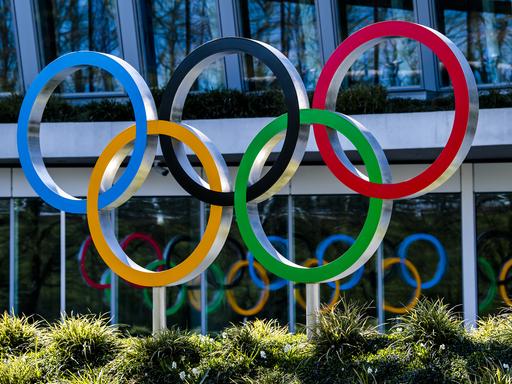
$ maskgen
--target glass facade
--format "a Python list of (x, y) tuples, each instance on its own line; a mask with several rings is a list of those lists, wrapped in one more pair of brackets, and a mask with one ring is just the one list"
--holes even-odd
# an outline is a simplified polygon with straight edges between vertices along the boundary
[[(380, 84), (387, 87), (417, 87), (421, 85), (421, 66), (419, 48), (419, 44), (409, 39), (397, 38), (389, 39), (364, 53), (352, 66), (347, 76), (347, 85), (361, 83)], [(388, 0), (384, 1), (364, 0), (344, 0), (338, 2), (340, 17), (342, 38), (345, 38), (356, 31), (368, 25), (381, 21), (396, 20), (415, 21), (415, 17), (412, 0)]]
[[(512, 47), (510, 43), (512, 36), (512, 2), (508, 1), (478, 0), (458, 0), (446, 1), (437, 1), (439, 31), (445, 33), (461, 50), (468, 60), (472, 69), (478, 84), (509, 84), (512, 80)], [(449, 86), (449, 80), (446, 71), (442, 69), (442, 85)]]
[(18, 58), (16, 50), (14, 20), (10, 0), (0, 0), (0, 14), (3, 16), (0, 19), (0, 92), (19, 92), (21, 83), (19, 73), (18, 62)]
[(509, 297), (512, 293), (510, 278), (512, 274), (511, 266), (512, 246), (512, 193), (478, 193), (475, 198), (476, 210), (477, 240), (477, 256), (479, 315), (499, 313), (504, 307), (512, 306), (512, 301)]
[[(321, 69), (322, 62), (320, 41), (315, 4), (315, 0), (296, 0), (292, 1), (276, 0), (269, 1), (251, 0), (240, 0), (240, 10), (242, 30), (242, 36), (262, 41), (268, 43), (282, 52), (287, 56), (296, 67), (304, 82), (306, 88), (310, 89), (314, 88)], [(275, 84), (275, 77), (265, 65), (252, 57), (247, 56), (244, 61), (245, 77), (244, 79), (248, 90), (258, 90)]]
[[(216, 0), (144, 0), (139, 2), (140, 6), (142, 37), (144, 45), (144, 62), (147, 78), (152, 86), (161, 88), (165, 87), (173, 71), (188, 54), (195, 48), (204, 43), (220, 36), (220, 28)], [(224, 68), (222, 60), (218, 60), (197, 79), (196, 89), (205, 90), (218, 88), (224, 86)]]
[[(82, 50), (89, 50), (107, 53), (118, 56), (122, 56), (118, 31), (117, 8), (117, 1), (113, 0), (36, 0), (37, 8), (37, 25), (38, 23), (42, 64), (45, 65), (65, 53)], [(106, 91), (119, 91), (120, 87), (107, 72), (94, 69), (86, 68), (78, 71), (72, 75), (72, 79), (63, 83), (60, 87), (61, 92), (70, 93), (76, 93)]]

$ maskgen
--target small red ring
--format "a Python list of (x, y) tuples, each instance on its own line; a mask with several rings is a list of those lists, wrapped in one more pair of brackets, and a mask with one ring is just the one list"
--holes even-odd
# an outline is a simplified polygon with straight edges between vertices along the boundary
[(343, 183), (352, 190), (368, 197), (387, 199), (397, 199), (407, 197), (417, 196), (428, 191), (427, 189), (445, 174), (461, 151), (463, 144), (468, 151), (470, 146), (464, 142), (468, 133), (476, 128), (476, 124), (471, 125), (471, 118), (476, 117), (478, 108), (472, 108), (472, 104), (478, 104), (476, 85), (472, 76), (466, 76), (463, 66), (467, 66), (466, 73), (470, 68), (466, 61), (460, 61), (456, 54), (458, 50), (455, 46), (450, 47), (446, 40), (441, 34), (425, 26), (405, 21), (387, 21), (373, 24), (358, 31), (348, 37), (334, 52), (328, 60), (320, 75), (313, 99), (313, 108), (320, 109), (326, 109), (327, 98), (333, 91), (331, 85), (341, 84), (338, 71), (347, 58), (352, 59), (351, 53), (372, 41), (389, 37), (403, 37), (415, 40), (423, 44), (432, 50), (446, 67), (451, 79), (455, 96), (455, 115), (452, 130), (446, 145), (437, 158), (428, 168), (418, 175), (408, 180), (399, 183), (379, 184), (369, 182), (352, 173), (338, 158), (329, 139), (328, 128), (319, 124), (314, 124), (314, 134), (321, 156), (332, 173)]

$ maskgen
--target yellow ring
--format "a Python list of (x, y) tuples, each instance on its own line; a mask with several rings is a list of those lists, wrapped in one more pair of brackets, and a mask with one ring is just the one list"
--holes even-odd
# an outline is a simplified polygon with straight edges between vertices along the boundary
[[(269, 291), (268, 287), (270, 283), (268, 276), (264, 268), (254, 260), (254, 266), (264, 283), (266, 288), (261, 290), (260, 297), (257, 303), (252, 308), (246, 309), (240, 307), (236, 301), (235, 297), (232, 290), (227, 290), (226, 295), (227, 301), (235, 312), (243, 316), (252, 316), (260, 312), (264, 307), (269, 297)], [(226, 277), (226, 285), (230, 284), (239, 270), (244, 267), (248, 267), (248, 260), (239, 260), (232, 265)]]
[[(328, 304), (327, 303), (326, 309), (332, 308), (338, 301), (340, 297), (340, 284), (339, 280), (335, 280), (335, 291), (333, 296)], [(306, 303), (298, 286), (295, 290), (294, 295), (297, 303), (305, 310), (306, 308)], [(318, 260), (313, 258), (309, 258), (311, 259), (307, 259), (303, 265), (305, 267), (310, 267), (318, 265)], [(329, 263), (324, 261), (324, 265)]]
[(411, 272), (415, 280), (416, 284), (416, 288), (414, 294), (414, 296), (411, 300), (406, 306), (400, 307), (396, 307), (389, 305), (384, 301), (383, 309), (386, 311), (397, 314), (404, 314), (413, 309), (417, 303), (421, 294), (421, 279), (419, 274), (415, 266), (410, 261), (406, 259), (402, 261), (399, 257), (393, 257), (384, 259), (383, 264), (383, 270), (385, 270), (392, 265), (397, 264), (404, 262), (406, 266)]
[[(126, 256), (125, 261), (120, 260), (112, 250), (103, 232), (100, 222), (100, 215), (98, 207), (98, 197), (103, 176), (110, 162), (118, 152), (135, 139), (135, 126), (131, 126), (115, 137), (100, 155), (92, 172), (87, 193), (87, 217), (90, 234), (98, 252), (109, 268), (122, 278), (134, 284), (147, 287), (177, 285), (188, 281), (194, 278), (199, 267), (203, 266), (206, 258), (211, 257), (216, 244), (216, 236), (222, 220), (223, 208), (219, 206), (210, 205), (209, 219), (202, 238), (200, 242), (188, 258), (171, 269), (160, 271), (151, 271), (140, 266)], [(155, 120), (148, 122), (148, 135), (166, 135), (174, 138), (186, 144), (197, 156), (204, 168), (211, 190), (222, 191), (221, 179), (214, 160), (204, 143), (185, 127), (168, 121)]]
[[(500, 295), (505, 303), (509, 306), (512, 306), (512, 301), (508, 295), (505, 284), (504, 283), (500, 283), (499, 288)], [(508, 272), (512, 266), (512, 259), (509, 259), (503, 266), (500, 272), (499, 279), (500, 282), (502, 282), (506, 279)]]

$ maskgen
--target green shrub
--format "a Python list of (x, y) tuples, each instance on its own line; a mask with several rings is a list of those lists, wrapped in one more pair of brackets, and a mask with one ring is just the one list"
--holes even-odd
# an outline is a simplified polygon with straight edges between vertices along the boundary
[(5, 312), (0, 318), (0, 358), (4, 358), (8, 355), (21, 355), (30, 352), (35, 352), (41, 345), (41, 333), (38, 322), (34, 322), (33, 319), (25, 317), (19, 317), (11, 316)]
[(462, 322), (452, 308), (445, 304), (440, 300), (421, 299), (413, 309), (405, 315), (400, 318), (400, 323), (395, 326), (394, 331), (399, 332), (402, 337), (408, 339), (407, 342), (416, 343), (430, 343), (435, 346), (458, 347), (465, 341), (465, 334)]
[(107, 318), (90, 315), (83, 315), (81, 316), (69, 316), (55, 323), (50, 329), (47, 336), (48, 340), (48, 357), (52, 362), (53, 368), (60, 372), (79, 372), (84, 369), (89, 369), (103, 366), (116, 357), (120, 347), (119, 333), (116, 327), (108, 325)]
[(123, 381), (137, 383), (163, 383), (183, 381), (182, 377), (199, 376), (201, 359), (213, 353), (216, 347), (215, 342), (211, 338), (176, 329), (171, 329), (159, 333), (151, 337), (126, 339), (123, 350), (119, 355), (109, 366), (109, 372)]
[(22, 384), (43, 383), (45, 375), (44, 376), (43, 362), (37, 354), (33, 353), (30, 353), (25, 355), (11, 356), (3, 360), (0, 364), (0, 384)]

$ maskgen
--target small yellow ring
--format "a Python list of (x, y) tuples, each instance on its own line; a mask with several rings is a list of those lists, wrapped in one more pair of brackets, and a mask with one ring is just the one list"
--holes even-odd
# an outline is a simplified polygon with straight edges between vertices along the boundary
[[(171, 269), (160, 271), (151, 271), (138, 265), (126, 255), (122, 261), (113, 251), (103, 232), (100, 221), (100, 213), (98, 207), (98, 198), (104, 173), (117, 152), (121, 150), (135, 139), (135, 126), (131, 126), (116, 136), (100, 155), (92, 172), (87, 193), (87, 217), (90, 234), (98, 252), (109, 268), (126, 281), (142, 286), (148, 287), (178, 285), (192, 280), (215, 259), (214, 249), (219, 248), (216, 240), (223, 216), (223, 207), (211, 205), (209, 213), (209, 218), (202, 239), (189, 257)], [(169, 121), (156, 120), (148, 122), (148, 135), (166, 135), (174, 138), (186, 144), (197, 156), (204, 168), (211, 190), (222, 191), (221, 179), (215, 161), (204, 143), (190, 131), (181, 125)]]
[[(327, 305), (326, 309), (332, 308), (338, 301), (340, 297), (340, 284), (339, 280), (334, 281), (335, 285), (335, 291), (333, 296)], [(306, 303), (298, 286), (295, 290), (294, 295), (297, 303), (305, 310), (306, 308)], [(306, 267), (318, 266), (318, 260), (313, 258), (309, 258), (304, 262), (303, 266)], [(324, 261), (324, 264), (328, 264), (328, 262)]]
[[(508, 273), (512, 266), (512, 259), (509, 259), (503, 266), (500, 272), (499, 279), (497, 279), (501, 282), (505, 281)], [(505, 303), (509, 306), (512, 306), (512, 301), (508, 295), (505, 284), (504, 283), (500, 283), (499, 288), (500, 295)]]
[[(252, 316), (257, 314), (263, 309), (269, 298), (269, 291), (268, 287), (270, 283), (266, 270), (258, 263), (254, 261), (254, 267), (260, 275), (261, 278), (264, 283), (266, 288), (261, 290), (260, 297), (257, 303), (252, 308), (246, 309), (240, 307), (237, 302), (232, 290), (226, 290), (226, 298), (233, 311), (243, 316)], [(230, 284), (240, 269), (249, 266), (248, 260), (239, 260), (232, 265), (226, 277), (226, 287)]]
[(383, 264), (383, 270), (385, 270), (391, 266), (398, 263), (404, 262), (406, 266), (411, 272), (416, 283), (416, 288), (414, 294), (414, 296), (411, 300), (406, 306), (400, 307), (396, 307), (389, 305), (384, 301), (383, 309), (386, 311), (397, 314), (404, 314), (412, 310), (417, 303), (421, 294), (421, 279), (417, 269), (408, 259), (402, 260), (397, 257), (392, 257), (384, 259)]

